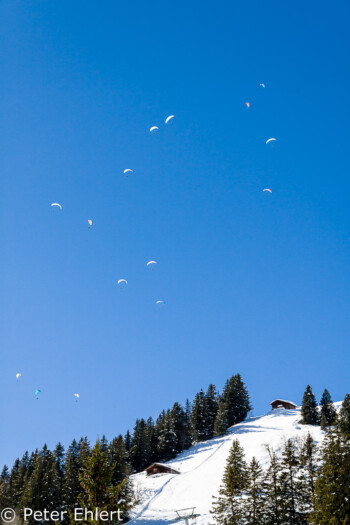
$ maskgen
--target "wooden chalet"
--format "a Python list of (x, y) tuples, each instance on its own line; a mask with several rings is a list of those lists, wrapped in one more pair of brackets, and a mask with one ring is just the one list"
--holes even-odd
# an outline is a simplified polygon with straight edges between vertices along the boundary
[(180, 474), (180, 472), (176, 470), (171, 468), (167, 465), (160, 463), (155, 463), (144, 469), (147, 474), (147, 476), (149, 476), (159, 474)]
[(280, 399), (277, 399), (273, 401), (269, 404), (272, 406), (272, 410), (279, 409), (279, 408), (290, 409), (296, 409), (297, 407), (298, 406), (294, 403), (293, 402)]

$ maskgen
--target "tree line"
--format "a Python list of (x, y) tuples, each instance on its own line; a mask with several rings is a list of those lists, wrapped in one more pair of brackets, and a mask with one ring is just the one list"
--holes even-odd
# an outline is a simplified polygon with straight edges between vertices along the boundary
[[(267, 445), (268, 465), (264, 469), (255, 457), (247, 464), (243, 450), (238, 440), (234, 441), (230, 451), (219, 493), (214, 499), (212, 511), (213, 523), (220, 525), (350, 525), (350, 397), (347, 393), (338, 414), (331, 412), (333, 427), (329, 427), (321, 448), (314, 442), (310, 433), (301, 441), (289, 439), (285, 442), (282, 451), (279, 455)], [(322, 404), (320, 408), (328, 406), (313, 424), (318, 424), (330, 407), (330, 402), (327, 394), (328, 402)], [(304, 408), (309, 407), (310, 387), (308, 387), (303, 402)], [(303, 419), (309, 412), (304, 410)]]
[[(72, 513), (68, 512), (77, 507), (108, 509), (119, 500), (123, 519), (127, 521), (129, 512), (134, 502), (132, 488), (128, 479), (132, 473), (141, 471), (154, 462), (168, 461), (193, 444), (225, 433), (229, 427), (244, 420), (251, 408), (249, 393), (239, 373), (228, 379), (220, 395), (213, 384), (197, 393), (192, 403), (187, 400), (184, 407), (176, 401), (171, 409), (163, 410), (155, 422), (151, 417), (147, 419), (137, 419), (132, 433), (127, 431), (125, 436), (119, 435), (109, 442), (104, 435), (93, 447), (84, 436), (79, 441), (73, 440), (66, 452), (59, 442), (51, 452), (46, 445), (30, 454), (26, 451), (21, 459), (16, 460), (11, 470), (5, 465), (0, 476), (0, 508), (10, 507), (17, 509), (18, 516), (23, 517), (23, 509), (48, 510), (67, 511), (66, 523), (73, 523)], [(30, 525), (34, 525), (34, 521), (29, 519)]]

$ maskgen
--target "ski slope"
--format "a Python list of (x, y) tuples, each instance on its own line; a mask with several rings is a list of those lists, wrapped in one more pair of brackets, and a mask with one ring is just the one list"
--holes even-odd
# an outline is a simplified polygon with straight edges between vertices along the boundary
[(133, 510), (132, 519), (128, 524), (143, 525), (164, 525), (172, 523), (176, 516), (175, 510), (190, 507), (196, 507), (196, 513), (200, 514), (196, 521), (197, 525), (208, 525), (211, 521), (209, 512), (212, 505), (212, 496), (217, 495), (222, 479), (227, 459), (233, 440), (238, 439), (243, 447), (248, 461), (254, 456), (266, 467), (268, 460), (268, 456), (264, 445), (268, 444), (278, 452), (286, 439), (291, 438), (304, 438), (309, 431), (317, 443), (322, 441), (324, 433), (319, 427), (298, 424), (301, 418), (300, 409), (292, 410), (278, 409), (260, 417), (251, 417), (244, 422), (231, 427), (227, 435), (196, 444), (166, 464), (178, 471), (182, 474), (164, 474), (147, 477), (145, 473), (135, 474), (132, 478), (136, 494), (140, 502)]

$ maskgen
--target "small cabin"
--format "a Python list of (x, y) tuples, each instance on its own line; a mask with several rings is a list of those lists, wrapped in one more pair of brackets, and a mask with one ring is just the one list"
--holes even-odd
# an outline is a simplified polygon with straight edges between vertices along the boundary
[(272, 406), (272, 410), (279, 409), (279, 408), (290, 409), (296, 409), (297, 407), (298, 406), (294, 403), (293, 402), (280, 399), (277, 399), (273, 401), (269, 404)]
[(176, 470), (171, 468), (167, 465), (159, 463), (155, 463), (144, 469), (147, 474), (147, 476), (150, 476), (158, 474), (180, 474), (180, 472)]

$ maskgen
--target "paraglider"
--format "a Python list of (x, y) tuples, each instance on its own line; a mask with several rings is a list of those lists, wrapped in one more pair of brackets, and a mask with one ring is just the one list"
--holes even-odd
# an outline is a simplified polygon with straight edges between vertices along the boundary
[(17, 373), (16, 376), (17, 382), (18, 380), (21, 375), (21, 373)]
[(127, 168), (129, 169), (125, 169), (123, 173), (125, 174), (130, 173), (134, 172), (132, 171), (134, 170)]
[(153, 132), (159, 129), (157, 126), (153, 126), (150, 128), (150, 132)]
[(276, 141), (278, 139), (274, 138), (270, 138), (266, 141), (266, 145), (267, 144), (272, 141)]
[(156, 305), (161, 306), (165, 305), (167, 303), (163, 300), (157, 300), (156, 303)]
[(92, 220), (88, 219), (89, 228), (91, 228), (92, 224)]
[(265, 88), (265, 84), (263, 83), (261, 83), (258, 85), (264, 89)]
[(120, 288), (124, 288), (128, 283), (128, 281), (124, 279), (119, 279), (117, 284), (118, 284)]
[(175, 115), (171, 115), (167, 117), (165, 121), (166, 125), (171, 119), (173, 119)]
[(147, 263), (147, 267), (152, 267), (150, 268), (154, 267), (155, 264), (156, 266), (157, 262), (153, 260), (152, 260), (148, 262)]
[(272, 190), (268, 188), (263, 189), (263, 192), (269, 192), (271, 195), (272, 191)]
[(250, 109), (250, 103), (249, 102), (245, 102), (245, 103), (248, 109), (249, 107)]
[(51, 207), (59, 207), (62, 211), (62, 206), (58, 203), (55, 202), (51, 204)]
[(79, 397), (80, 397), (78, 393), (75, 393), (73, 394), (76, 399), (76, 403), (78, 401)]
[(34, 395), (35, 395), (37, 400), (40, 398), (38, 397), (41, 392), (40, 388), (39, 390), (38, 388), (36, 391), (35, 389)]

